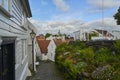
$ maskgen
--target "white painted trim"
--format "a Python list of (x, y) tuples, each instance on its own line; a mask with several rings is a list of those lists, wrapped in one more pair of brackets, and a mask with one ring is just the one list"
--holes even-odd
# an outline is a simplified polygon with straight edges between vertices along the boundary
[(3, 40), (0, 38), (0, 48), (1, 50), (1, 45)]
[(22, 65), (24, 63), (27, 57), (27, 56), (26, 54), (23, 60), (22, 61)]
[(0, 38), (0, 45), (1, 45), (3, 40)]
[(19, 80), (25, 80), (27, 76), (31, 76), (31, 74), (28, 68), (28, 64), (27, 62), (24, 68), (21, 76)]
[(19, 66), (21, 64), (15, 64), (15, 71)]

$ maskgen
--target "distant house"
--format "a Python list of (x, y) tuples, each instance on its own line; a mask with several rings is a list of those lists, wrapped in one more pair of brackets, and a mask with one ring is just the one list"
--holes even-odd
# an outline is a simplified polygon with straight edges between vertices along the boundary
[(115, 33), (112, 33), (106, 30), (95, 29), (91, 30), (83, 29), (81, 29), (73, 33), (74, 39), (75, 40), (85, 41), (89, 41), (90, 34), (93, 32), (97, 33), (98, 35), (99, 36), (91, 37), (92, 40), (113, 40), (115, 35), (112, 35)]
[(49, 58), (47, 57), (48, 51), (48, 46), (50, 42), (50, 40), (38, 40), (37, 39), (38, 43), (41, 53), (39, 55), (40, 59), (43, 60), (47, 60)]
[(27, 18), (30, 18), (32, 16), (29, 4), (29, 0), (0, 0), (0, 80), (25, 80), (27, 76), (29, 76), (31, 75), (30, 71), (28, 67), (29, 62), (28, 59), (28, 37), (30, 29), (28, 29), (28, 24), (27, 22)]
[(114, 38), (114, 37), (111, 33), (106, 30), (93, 29), (99, 34), (97, 37), (92, 37), (92, 40), (113, 40)]
[(68, 45), (70, 41), (74, 41), (74, 37), (66, 37), (65, 40)]
[(62, 44), (62, 40), (38, 40), (38, 44), (40, 49), (41, 54), (40, 52), (39, 57), (41, 60), (48, 60), (48, 59), (52, 61), (56, 60), (55, 59), (55, 50), (58, 45)]
[(58, 46), (63, 43), (62, 39), (54, 39), (55, 45)]
[(55, 51), (57, 46), (56, 45), (54, 40), (51, 40), (47, 48), (48, 49), (48, 53), (47, 56), (49, 60), (54, 61), (55, 61)]
[(112, 30), (110, 33), (113, 35), (114, 39), (115, 40), (116, 40), (120, 39), (120, 31), (116, 30)]
[(59, 29), (58, 35), (52, 35), (48, 37), (45, 39), (46, 38), (42, 35), (39, 35), (36, 37), (39, 45), (40, 50), (40, 54), (38, 55), (41, 60), (48, 60), (55, 61), (55, 53), (56, 55), (55, 51), (57, 47), (58, 46), (63, 43), (69, 43), (69, 42), (74, 40), (74, 38), (69, 36), (70, 37), (65, 38), (65, 36), (60, 33), (60, 31)]
[(52, 35), (47, 38), (45, 39), (47, 40), (60, 39), (63, 41), (65, 41), (65, 36), (60, 35), (62, 36)]
[(89, 41), (89, 33), (92, 32), (87, 30), (87, 29), (80, 29), (80, 30), (73, 32), (73, 34), (74, 40), (87, 41)]
[(36, 37), (38, 40), (45, 40), (45, 36), (41, 34)]

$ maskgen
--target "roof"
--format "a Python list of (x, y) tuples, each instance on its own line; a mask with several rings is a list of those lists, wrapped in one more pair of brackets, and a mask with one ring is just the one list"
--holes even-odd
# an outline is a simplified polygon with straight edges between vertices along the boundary
[(30, 7), (29, 0), (19, 0), (22, 1), (24, 7), (27, 15), (27, 17), (30, 17), (28, 18), (32, 17), (32, 15)]
[(54, 39), (54, 41), (56, 45), (57, 46), (63, 43), (64, 42), (60, 39)]
[(40, 35), (36, 37), (38, 41), (39, 40), (45, 40), (45, 37), (42, 35)]
[(72, 37), (68, 38), (65, 39), (65, 40), (68, 44), (70, 41), (74, 41), (74, 38)]
[(94, 29), (101, 34), (103, 34), (103, 36), (108, 36), (106, 35), (112, 36), (114, 35), (110, 34), (107, 30), (102, 30)]
[(47, 49), (50, 42), (50, 40), (37, 40), (38, 42), (39, 47), (41, 51), (41, 53), (46, 55), (48, 51), (48, 49)]

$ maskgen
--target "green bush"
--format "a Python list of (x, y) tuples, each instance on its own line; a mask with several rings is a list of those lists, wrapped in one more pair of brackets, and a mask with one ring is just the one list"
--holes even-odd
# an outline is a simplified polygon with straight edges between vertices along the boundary
[(75, 43), (69, 45), (65, 43), (62, 44), (57, 47), (56, 52), (55, 59), (56, 65), (65, 77), (65, 80), (75, 80), (78, 78), (76, 77), (81, 77), (85, 80), (116, 80), (120, 80), (120, 55), (119, 57), (120, 51), (120, 41), (116, 41), (114, 44), (115, 48), (116, 48), (117, 54), (112, 54), (109, 48), (100, 48), (95, 54), (95, 50), (91, 47), (86, 47), (85, 44), (80, 41), (76, 41)]
[(107, 48), (101, 48), (98, 52), (97, 54), (96, 52), (95, 59), (97, 62), (103, 62), (104, 63), (108, 61), (109, 60), (111, 60), (109, 59), (113, 56), (112, 55), (109, 49)]
[(81, 55), (81, 57), (79, 57), (88, 62), (91, 62), (93, 59), (95, 55), (94, 50), (93, 52), (93, 48), (89, 47), (90, 48), (86, 48), (79, 51)]
[(64, 72), (65, 76), (65, 79), (70, 80), (75, 80), (78, 73), (78, 72), (77, 68), (73, 65), (71, 61), (67, 60), (66, 59), (63, 65), (65, 68), (65, 74)]
[(120, 40), (117, 40), (114, 44), (116, 50), (119, 55), (120, 53)]
[(114, 69), (109, 65), (105, 65), (107, 66), (99, 67), (94, 71), (93, 70), (92, 77), (93, 79), (98, 80), (112, 80), (114, 75), (114, 71), (113, 73)]
[(86, 67), (87, 67), (87, 63), (83, 62), (79, 62), (75, 65), (76, 67), (79, 71), (80, 72), (84, 72)]

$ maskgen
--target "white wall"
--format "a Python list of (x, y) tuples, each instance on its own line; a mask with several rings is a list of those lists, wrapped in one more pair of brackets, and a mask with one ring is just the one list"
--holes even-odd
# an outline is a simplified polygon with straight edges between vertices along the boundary
[(55, 52), (56, 46), (54, 40), (51, 40), (48, 46), (48, 52), (47, 56), (49, 60), (54, 61), (55, 61)]
[[(15, 80), (25, 80), (26, 77), (30, 75), (30, 72), (28, 68), (28, 63), (27, 48), (27, 31), (22, 27), (25, 27), (21, 25), (25, 23), (26, 23), (26, 19), (27, 19), (25, 10), (23, 6), (23, 4), (21, 4), (21, 0), (9, 0), (13, 2), (10, 3), (9, 10), (7, 11), (4, 9), (2, 10), (0, 5), (0, 37), (16, 37), (15, 46), (15, 64), (16, 62), (15, 67)], [(9, 15), (9, 16), (7, 15), (8, 13)], [(23, 41), (24, 39), (24, 43)], [(10, 16), (11, 15), (13, 16)]]
[(120, 31), (112, 31), (111, 33), (114, 37), (115, 40), (120, 39)]
[(41, 60), (48, 60), (47, 54), (46, 56), (43, 52), (43, 54), (41, 54)]

